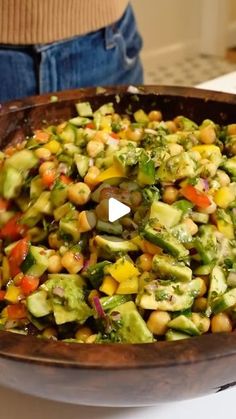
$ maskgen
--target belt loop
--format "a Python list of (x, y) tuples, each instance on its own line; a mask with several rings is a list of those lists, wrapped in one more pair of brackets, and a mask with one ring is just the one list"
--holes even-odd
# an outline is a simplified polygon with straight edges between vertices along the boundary
[(114, 48), (116, 46), (115, 37), (115, 25), (114, 24), (107, 26), (105, 29), (105, 46), (107, 50)]

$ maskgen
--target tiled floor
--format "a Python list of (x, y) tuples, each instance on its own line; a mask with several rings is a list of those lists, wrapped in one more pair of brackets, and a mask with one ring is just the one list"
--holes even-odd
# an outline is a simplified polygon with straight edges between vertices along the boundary
[(201, 56), (188, 57), (183, 61), (177, 61), (169, 65), (161, 65), (157, 62), (155, 66), (153, 65), (145, 68), (145, 84), (179, 85), (193, 86), (208, 80), (218, 77), (222, 75), (236, 70), (236, 63), (232, 63), (223, 59), (215, 57)]

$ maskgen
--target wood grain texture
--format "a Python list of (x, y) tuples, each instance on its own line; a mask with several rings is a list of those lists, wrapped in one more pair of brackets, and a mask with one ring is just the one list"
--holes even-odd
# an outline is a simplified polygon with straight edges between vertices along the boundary
[[(44, 341), (32, 336), (24, 336), (6, 332), (0, 332), (0, 384), (30, 394), (51, 399), (86, 405), (115, 406), (138, 406), (151, 405), (164, 401), (178, 400), (196, 397), (223, 390), (235, 384), (236, 374), (236, 333), (207, 335), (177, 342), (158, 342), (151, 344), (130, 345), (124, 344), (73, 344), (51, 341)], [(108, 101), (114, 101), (117, 111), (124, 113), (128, 106), (134, 110), (142, 108), (148, 111), (155, 108), (161, 109), (166, 120), (182, 114), (200, 122), (205, 118), (210, 118), (219, 123), (227, 123), (236, 122), (236, 96), (228, 94), (199, 90), (191, 88), (165, 87), (150, 86), (142, 88), (141, 94), (137, 96), (127, 94), (125, 87), (107, 89), (105, 94), (95, 95), (96, 89), (76, 90), (58, 93), (58, 102), (50, 102), (50, 94), (3, 105), (0, 110), (0, 144), (2, 148), (11, 142), (21, 141), (25, 135), (30, 134), (33, 129), (41, 127), (45, 123), (58, 122), (75, 115), (74, 103), (89, 99), (95, 108)], [(116, 94), (120, 94), (120, 102), (116, 103)]]

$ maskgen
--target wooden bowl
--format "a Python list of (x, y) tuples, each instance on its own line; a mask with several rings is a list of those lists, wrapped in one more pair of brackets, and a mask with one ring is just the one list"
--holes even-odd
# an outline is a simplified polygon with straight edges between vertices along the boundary
[[(236, 333), (230, 333), (207, 335), (186, 340), (173, 342), (158, 342), (150, 344), (76, 344), (52, 341), (45, 341), (32, 336), (26, 336), (0, 331), (0, 385), (45, 398), (84, 405), (117, 406), (136, 406), (153, 405), (159, 402), (192, 398), (220, 391), (236, 384)], [(149, 86), (141, 88), (138, 95), (127, 93), (126, 87), (108, 88), (104, 94), (96, 94), (96, 89), (85, 89), (61, 92), (57, 94), (58, 102), (51, 101), (50, 95), (29, 98), (3, 105), (0, 110), (0, 148), (11, 142), (21, 141), (25, 134), (30, 134), (32, 129), (39, 128), (46, 122), (58, 122), (69, 118), (75, 114), (74, 104), (79, 100), (90, 100), (95, 108), (108, 101), (113, 101), (119, 113), (128, 110), (142, 108), (148, 111), (155, 108), (160, 109), (167, 120), (182, 113), (199, 123), (205, 118), (210, 118), (221, 124), (236, 122), (236, 96), (190, 88)]]

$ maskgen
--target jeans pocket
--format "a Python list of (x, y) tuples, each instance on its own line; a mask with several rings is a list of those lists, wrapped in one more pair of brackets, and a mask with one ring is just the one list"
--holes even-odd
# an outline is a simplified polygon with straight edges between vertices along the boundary
[(128, 7), (124, 15), (117, 23), (113, 25), (108, 27), (106, 31), (106, 48), (109, 49), (116, 48), (119, 55), (121, 64), (124, 69), (128, 70), (134, 67), (137, 62), (139, 58), (139, 54), (142, 47), (142, 39), (137, 29), (135, 18), (131, 6)]

